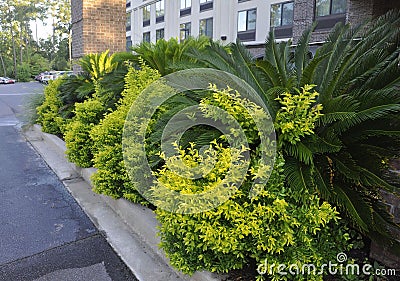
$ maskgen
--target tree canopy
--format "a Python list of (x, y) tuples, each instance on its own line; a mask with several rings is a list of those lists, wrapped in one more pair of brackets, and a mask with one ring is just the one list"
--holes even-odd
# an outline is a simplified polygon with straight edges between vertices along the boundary
[[(42, 71), (53, 69), (58, 70), (63, 70), (69, 68), (69, 44), (68, 44), (70, 29), (70, 0), (65, 0), (57, 1), (53, 0), (49, 1), (39, 0), (22, 0), (16, 1), (4, 0), (0, 0), (0, 71), (1, 75), (14, 77), (22, 81), (26, 80)], [(53, 31), (49, 38), (34, 38), (30, 27), (30, 23), (35, 20), (43, 21), (47, 18), (53, 18)]]

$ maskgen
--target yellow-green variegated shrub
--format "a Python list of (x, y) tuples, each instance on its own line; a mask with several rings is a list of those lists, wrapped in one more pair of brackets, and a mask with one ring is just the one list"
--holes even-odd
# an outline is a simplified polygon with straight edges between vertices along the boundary
[(123, 196), (131, 201), (145, 204), (146, 202), (137, 192), (127, 174), (124, 164), (122, 152), (122, 135), (125, 119), (132, 104), (137, 96), (149, 85), (160, 77), (157, 71), (148, 67), (143, 64), (140, 70), (136, 70), (134, 67), (130, 67), (125, 79), (125, 89), (122, 94), (123, 96), (118, 105), (116, 110), (110, 113), (97, 125), (93, 127), (90, 133), (90, 137), (93, 142), (93, 154), (94, 152), (93, 164), (97, 171), (92, 178), (95, 191), (116, 198)]
[(95, 98), (91, 98), (81, 103), (76, 103), (74, 112), (75, 114), (71, 121), (66, 127), (64, 138), (66, 143), (67, 148), (66, 153), (69, 160), (79, 166), (87, 168), (92, 166), (92, 160), (93, 156), (92, 151), (93, 142), (90, 138), (89, 134), (94, 125), (100, 121), (104, 114), (104, 107), (100, 100)]
[(44, 132), (61, 136), (63, 133), (66, 122), (60, 115), (60, 108), (62, 107), (62, 103), (58, 96), (59, 93), (58, 88), (63, 82), (62, 77), (53, 81), (49, 81), (49, 85), (45, 86), (44, 93), (45, 99), (43, 103), (37, 108), (37, 112), (38, 116), (37, 122), (41, 125)]
[(301, 90), (295, 89), (295, 94), (288, 92), (283, 93), (282, 96), (276, 99), (281, 105), (276, 117), (275, 127), (281, 131), (280, 137), (282, 141), (286, 141), (292, 144), (299, 142), (301, 138), (307, 135), (313, 134), (316, 122), (321, 115), (322, 117), (322, 104), (315, 104), (319, 94), (315, 91), (311, 91), (316, 85), (305, 85)]
[[(257, 263), (260, 274), (257, 279), (270, 278), (274, 280), (322, 280), (323, 275), (279, 275), (276, 267), (269, 270), (271, 264), (288, 266), (295, 264), (300, 267), (307, 264), (314, 264), (317, 268), (330, 261), (334, 262), (338, 253), (348, 250), (351, 246), (346, 229), (339, 225), (339, 214), (330, 204), (320, 199), (317, 194), (309, 190), (299, 192), (288, 188), (283, 170), (285, 161), (279, 152), (274, 168), (267, 184), (253, 198), (249, 196), (253, 181), (258, 177), (257, 173), (258, 159), (260, 147), (258, 137), (254, 124), (247, 115), (246, 110), (231, 98), (227, 90), (219, 90), (212, 87), (213, 94), (202, 100), (200, 104), (209, 104), (217, 106), (232, 114), (244, 129), (251, 149), (250, 167), (244, 182), (233, 196), (220, 206), (205, 212), (193, 214), (172, 213), (161, 208), (156, 209), (157, 218), (160, 222), (159, 235), (161, 239), (161, 246), (165, 251), (172, 265), (184, 272), (190, 274), (197, 270), (206, 270), (214, 272), (228, 272), (233, 269), (241, 269), (252, 260)], [(157, 171), (158, 180), (170, 189), (187, 194), (193, 194), (208, 190), (223, 179), (230, 164), (230, 148), (225, 146), (223, 140), (218, 139), (208, 148), (214, 151), (217, 162), (214, 169), (202, 179), (193, 179), (183, 178), (165, 166)], [(187, 166), (192, 167), (212, 159), (199, 158), (199, 153), (193, 145), (188, 148), (180, 150), (180, 155)], [(165, 163), (169, 164), (169, 159), (165, 159)]]

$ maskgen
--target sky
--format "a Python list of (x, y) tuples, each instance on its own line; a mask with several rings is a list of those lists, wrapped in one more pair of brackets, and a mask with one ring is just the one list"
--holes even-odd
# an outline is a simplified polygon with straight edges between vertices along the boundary
[[(37, 37), (39, 40), (40, 39), (44, 39), (48, 38), (48, 36), (52, 34), (52, 20), (53, 19), (49, 18), (45, 20), (46, 25), (43, 24), (40, 20), (32, 21), (31, 20), (30, 26), (32, 31), (32, 35), (35, 41)], [(36, 35), (36, 23), (37, 25), (37, 36)]]

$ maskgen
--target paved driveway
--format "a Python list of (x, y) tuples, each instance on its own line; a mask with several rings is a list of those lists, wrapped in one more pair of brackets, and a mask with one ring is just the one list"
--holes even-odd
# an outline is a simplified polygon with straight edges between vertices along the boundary
[(33, 148), (23, 137), (19, 129), (24, 115), (24, 104), (33, 94), (40, 94), (43, 90), (43, 86), (38, 83), (18, 83), (14, 85), (0, 85), (0, 281), (7, 281), (28, 280), (43, 281), (47, 280), (68, 281), (87, 281), (132, 280), (136, 279), (116, 254), (70, 194), (66, 190), (62, 183)]

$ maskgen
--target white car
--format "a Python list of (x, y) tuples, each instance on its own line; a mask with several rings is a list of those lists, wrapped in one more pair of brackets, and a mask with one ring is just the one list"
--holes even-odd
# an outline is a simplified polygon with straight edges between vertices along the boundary
[(52, 72), (47, 72), (42, 75), (40, 81), (41, 82), (45, 84), (48, 84), (50, 80), (54, 80), (63, 75), (67, 75), (68, 76), (73, 75), (73, 71), (50, 71)]
[(0, 84), (13, 84), (17, 81), (14, 79), (12, 79), (8, 77), (0, 77)]

